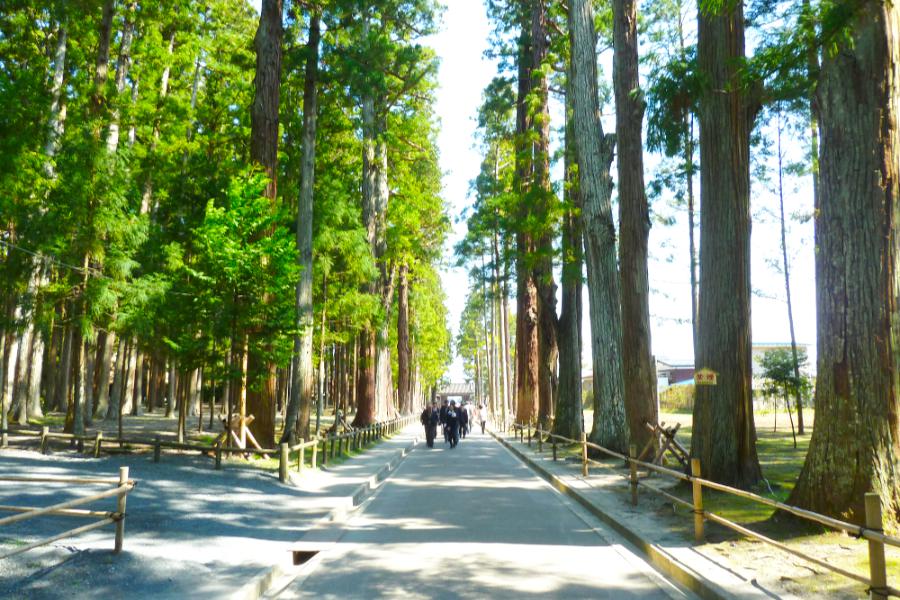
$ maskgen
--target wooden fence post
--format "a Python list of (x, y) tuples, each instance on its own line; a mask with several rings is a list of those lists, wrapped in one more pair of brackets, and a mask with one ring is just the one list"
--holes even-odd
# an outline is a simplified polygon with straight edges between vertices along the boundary
[(584, 477), (587, 477), (589, 473), (588, 463), (587, 444), (587, 440), (586, 433), (582, 432), (581, 436), (582, 452), (582, 473)]
[(94, 450), (94, 454), (93, 452), (95, 458), (99, 458), (100, 454), (103, 435), (102, 431), (97, 430), (95, 437)]
[(327, 465), (328, 453), (328, 442), (327, 438), (323, 438), (322, 441), (321, 464), (325, 467)]
[(304, 468), (305, 452), (304, 439), (300, 438), (299, 442), (301, 447), (298, 450), (298, 463), (297, 468), (298, 472), (302, 472)]
[(528, 437), (527, 441), (529, 448), (531, 447), (532, 443), (532, 438), (531, 423), (529, 422), (527, 428), (528, 426)]
[[(884, 543), (879, 541), (868, 540), (869, 567), (870, 573), (870, 585), (869, 596), (870, 600), (884, 600), (888, 599), (887, 588), (887, 580)], [(880, 498), (877, 493), (865, 493), (865, 509), (866, 529), (881, 533), (883, 532), (882, 508)]]
[(124, 523), (126, 507), (127, 490), (121, 488), (127, 484), (128, 480), (129, 467), (123, 465), (119, 470), (119, 482), (120, 492), (117, 498), (117, 507), (116, 511), (119, 515), (116, 524), (115, 543), (114, 552), (118, 553), (122, 550), (124, 541)]
[(630, 472), (631, 502), (634, 507), (638, 504), (638, 478), (637, 465), (635, 461), (637, 453), (637, 449), (635, 445), (629, 445), (629, 455), (632, 460), (629, 461)]
[(314, 443), (312, 447), (311, 466), (313, 469), (317, 469), (318, 449), (318, 440), (314, 440), (313, 439)]
[(279, 481), (283, 483), (287, 480), (287, 476), (289, 457), (289, 445), (285, 443), (280, 444), (279, 463)]
[(215, 470), (221, 470), (222, 451), (222, 447), (220, 442), (215, 448)]
[(539, 427), (536, 431), (536, 433), (538, 437), (538, 453), (542, 453), (543, 449), (543, 432)]
[(691, 470), (693, 478), (692, 482), (694, 523), (695, 537), (696, 542), (701, 543), (704, 541), (704, 525), (702, 491), (702, 485), (698, 480), (701, 476), (701, 465), (699, 459), (691, 458)]
[(49, 431), (49, 426), (42, 426), (42, 430), (40, 439), (40, 443), (39, 450), (41, 454), (46, 454), (46, 444), (47, 438)]
[(156, 435), (154, 443), (153, 456), (153, 461), (156, 463), (160, 462), (161, 447), (160, 436)]

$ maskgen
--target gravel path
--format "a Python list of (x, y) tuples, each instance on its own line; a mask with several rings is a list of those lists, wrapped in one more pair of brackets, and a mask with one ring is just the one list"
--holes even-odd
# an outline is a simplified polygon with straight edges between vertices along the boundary
[[(300, 538), (304, 531), (338, 505), (345, 504), (353, 490), (387, 461), (387, 457), (412, 441), (418, 428), (410, 428), (356, 458), (323, 472), (307, 473), (295, 485), (279, 484), (276, 474), (227, 464), (222, 471), (214, 471), (211, 459), (190, 455), (164, 455), (161, 463), (154, 463), (147, 454), (92, 459), (65, 452), (44, 456), (34, 452), (10, 450), (0, 452), (0, 471), (6, 475), (99, 476), (117, 477), (119, 466), (128, 465), (138, 487), (128, 496), (124, 554), (112, 555), (114, 531), (113, 525), (0, 561), (0, 597), (48, 599), (124, 596), (162, 598), (209, 598), (229, 593), (284, 556), (291, 543)], [(0, 505), (45, 506), (107, 488), (103, 486), (42, 485), (0, 482)], [(0, 528), (0, 551), (81, 525), (80, 519), (44, 517)], [(96, 510), (114, 510), (114, 497), (91, 505)]]

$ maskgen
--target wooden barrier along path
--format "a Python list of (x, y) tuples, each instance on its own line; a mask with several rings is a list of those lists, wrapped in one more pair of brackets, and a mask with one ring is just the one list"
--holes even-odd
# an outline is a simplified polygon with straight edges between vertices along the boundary
[[(0, 506), (0, 511), (20, 513), (0, 519), (0, 526), (13, 524), (46, 515), (99, 519), (93, 523), (65, 531), (61, 533), (14, 549), (0, 555), (1, 560), (53, 542), (62, 539), (71, 537), (114, 523), (116, 527), (114, 547), (114, 552), (119, 553), (123, 548), (126, 501), (127, 495), (136, 485), (135, 481), (128, 479), (129, 468), (124, 466), (119, 469), (119, 478), (81, 478), (45, 477), (0, 476), (0, 482), (27, 483), (60, 483), (70, 485), (115, 484), (113, 489), (45, 507)], [(78, 509), (73, 508), (110, 497), (117, 497), (116, 511), (102, 511)]]
[[(621, 459), (629, 468), (628, 480), (631, 487), (631, 504), (638, 504), (638, 488), (643, 487), (691, 511), (694, 516), (694, 533), (697, 544), (705, 540), (704, 521), (709, 520), (746, 536), (775, 547), (794, 556), (865, 585), (872, 600), (884, 600), (889, 597), (900, 597), (900, 590), (888, 585), (884, 549), (885, 544), (900, 548), (900, 538), (884, 534), (881, 503), (877, 494), (869, 493), (865, 494), (866, 526), (861, 526), (780, 502), (743, 490), (702, 478), (701, 465), (699, 459), (690, 459), (691, 475), (659, 465), (639, 460), (635, 446), (630, 447), (629, 456), (587, 441), (584, 432), (579, 440), (564, 437), (533, 426), (529, 423), (502, 424), (502, 430), (512, 430), (514, 438), (531, 447), (533, 438), (537, 436), (538, 452), (542, 452), (544, 440), (549, 439), (553, 446), (553, 460), (557, 460), (557, 445), (561, 443), (580, 446), (583, 477), (589, 476), (589, 464), (602, 464), (589, 458), (588, 447), (611, 457)], [(762, 535), (703, 508), (703, 487), (751, 500), (868, 541), (869, 577), (851, 572)], [(647, 483), (638, 474), (638, 467), (690, 483), (692, 488), (692, 502), (687, 501)]]
[(415, 416), (407, 416), (373, 424), (367, 427), (342, 433), (319, 437), (290, 446), (283, 444), (278, 448), (231, 447), (218, 444), (211, 445), (170, 441), (157, 436), (151, 439), (139, 437), (104, 438), (102, 430), (92, 435), (81, 435), (59, 432), (52, 432), (45, 425), (40, 431), (23, 429), (5, 429), (0, 432), (22, 436), (39, 438), (38, 448), (41, 453), (46, 453), (51, 440), (60, 440), (77, 444), (80, 451), (84, 450), (86, 442), (90, 442), (92, 456), (99, 457), (105, 445), (115, 446), (117, 452), (122, 447), (144, 447), (152, 449), (154, 462), (160, 462), (163, 450), (192, 451), (214, 457), (214, 469), (221, 470), (222, 456), (230, 454), (273, 456), (279, 456), (279, 480), (285, 483), (290, 466), (290, 454), (297, 452), (297, 471), (302, 472), (305, 467), (307, 449), (311, 449), (311, 466), (314, 470), (320, 462), (324, 466), (329, 459), (333, 460), (339, 455), (346, 456), (397, 432), (415, 421)]

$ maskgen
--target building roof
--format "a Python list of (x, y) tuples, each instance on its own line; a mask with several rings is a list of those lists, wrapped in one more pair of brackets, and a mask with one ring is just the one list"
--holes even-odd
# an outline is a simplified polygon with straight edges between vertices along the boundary
[(449, 383), (438, 389), (437, 395), (454, 396), (473, 395), (475, 392), (475, 387), (473, 383), (469, 382), (462, 383)]

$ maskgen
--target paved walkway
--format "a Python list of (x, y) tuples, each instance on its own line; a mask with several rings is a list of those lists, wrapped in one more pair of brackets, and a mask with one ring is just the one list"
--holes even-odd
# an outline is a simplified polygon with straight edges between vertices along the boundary
[[(411, 427), (354, 458), (321, 472), (308, 471), (292, 485), (278, 483), (277, 474), (226, 463), (222, 471), (214, 471), (212, 459), (164, 454), (158, 465), (146, 454), (92, 459), (64, 451), (47, 457), (31, 451), (0, 450), (0, 471), (8, 475), (117, 476), (119, 465), (127, 465), (138, 485), (128, 498), (124, 554), (112, 555), (113, 526), (0, 561), (0, 597), (56, 599), (132, 596), (138, 598), (218, 598), (233, 591), (287, 555), (290, 545), (335, 508), (350, 505), (353, 492), (414, 440), (420, 428)], [(97, 487), (37, 486), (0, 482), (0, 505), (45, 506), (97, 491)], [(84, 524), (75, 520), (50, 517), (0, 528), (0, 550)], [(114, 498), (96, 504), (97, 509), (112, 510)]]
[(689, 597), (666, 582), (609, 531), (551, 488), (493, 439), (479, 434), (468, 437), (452, 450), (439, 442), (434, 450), (420, 444), (363, 508), (346, 525), (337, 542), (308, 562), (301, 576), (285, 589), (279, 598), (518, 598), (639, 598), (651, 600)]

